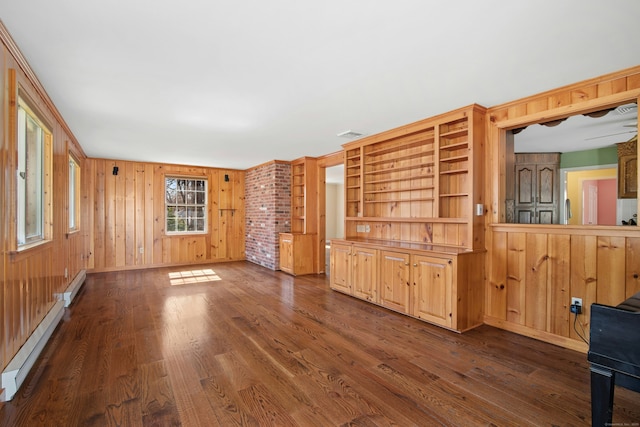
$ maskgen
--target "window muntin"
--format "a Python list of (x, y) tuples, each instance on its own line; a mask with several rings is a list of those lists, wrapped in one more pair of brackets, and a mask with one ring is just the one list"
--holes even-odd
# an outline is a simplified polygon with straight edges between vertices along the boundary
[(50, 153), (52, 142), (52, 134), (38, 117), (21, 98), (19, 98), (17, 124), (17, 147), (18, 155), (16, 192), (17, 190), (17, 241), (18, 247), (34, 243), (46, 239), (45, 221), (47, 214), (48, 203), (46, 201), (46, 192), (50, 193), (50, 176), (47, 172), (47, 159), (50, 159)]
[(195, 179), (180, 177), (165, 177), (165, 225), (166, 233), (171, 234), (196, 233), (202, 233), (206, 232), (207, 226), (207, 180), (203, 179)]
[(68, 227), (70, 232), (79, 230), (80, 226), (80, 167), (78, 161), (73, 156), (69, 155), (68, 192), (68, 221), (69, 219)]

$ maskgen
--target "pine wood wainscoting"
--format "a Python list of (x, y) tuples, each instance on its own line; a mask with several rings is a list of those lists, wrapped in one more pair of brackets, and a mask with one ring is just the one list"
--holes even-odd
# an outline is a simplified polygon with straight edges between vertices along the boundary
[[(155, 266), (189, 264), (216, 261), (245, 260), (245, 171), (189, 166), (100, 159), (88, 159), (84, 178), (92, 190), (89, 195), (91, 206), (95, 206), (95, 213), (88, 227), (91, 231), (88, 248), (89, 254), (88, 268), (93, 271), (109, 271), (125, 269), (146, 268)], [(206, 234), (170, 235), (165, 232), (165, 176), (206, 179), (208, 183), (208, 228)], [(118, 166), (118, 174), (114, 175), (111, 171)]]
[[(228, 426), (236, 425), (297, 426), (397, 425), (404, 426), (541, 426), (545, 425), (588, 426), (591, 417), (588, 363), (584, 354), (485, 325), (461, 335), (330, 290), (325, 275), (292, 276), (243, 261), (176, 268), (164, 268), (91, 274), (14, 400), (0, 404), (0, 425), (16, 427), (42, 425), (70, 426), (141, 425)], [(613, 422), (629, 424), (640, 420), (640, 402), (637, 394), (625, 389), (616, 389)]]
[[(590, 305), (595, 302), (615, 306), (640, 290), (640, 230), (595, 226), (588, 228), (578, 226), (546, 227), (531, 225), (505, 224), (492, 226), (492, 240), (488, 273), (488, 283), (485, 307), (485, 323), (584, 352), (589, 349), (579, 336), (579, 332), (588, 342), (590, 322)], [(583, 300), (583, 312), (575, 319), (569, 308), (572, 296)]]
[(640, 274), (640, 227), (616, 227), (506, 224), (506, 204), (507, 184), (513, 180), (507, 167), (513, 156), (513, 141), (506, 136), (508, 130), (565, 118), (569, 116), (604, 111), (626, 103), (637, 102), (640, 96), (640, 65), (609, 74), (489, 108), (487, 112), (486, 190), (490, 209), (486, 218), (487, 275), (485, 306), (485, 322), (503, 328), (581, 351), (587, 351), (587, 346), (573, 330), (573, 319), (569, 309), (571, 296), (583, 298), (584, 313), (579, 318), (588, 336), (590, 304), (595, 302), (615, 306), (640, 289), (638, 282), (634, 275)]
[[(0, 291), (0, 372), (4, 369), (58, 301), (56, 295), (64, 292), (75, 277), (86, 267), (85, 249), (85, 226), (90, 209), (85, 199), (81, 197), (80, 230), (69, 231), (68, 200), (68, 185), (69, 155), (73, 155), (83, 171), (85, 166), (85, 154), (5, 28), (0, 21), (0, 80), (4, 83), (0, 94), (0, 178), (0, 281), (2, 285)], [(17, 198), (16, 194), (17, 166), (17, 113), (16, 102), (18, 94), (29, 102), (30, 106), (47, 125), (52, 134), (52, 147), (45, 160), (51, 164), (52, 182), (51, 195), (45, 199), (50, 203), (45, 218), (51, 231), (44, 242), (27, 248), (17, 248)], [(83, 184), (82, 195), (86, 188)]]

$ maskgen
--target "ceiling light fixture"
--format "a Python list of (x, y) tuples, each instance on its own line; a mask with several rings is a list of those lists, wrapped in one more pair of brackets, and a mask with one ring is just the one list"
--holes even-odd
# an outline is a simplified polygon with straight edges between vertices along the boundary
[(364, 134), (362, 133), (357, 132), (350, 130), (348, 130), (337, 134), (338, 137), (342, 137), (352, 139), (358, 138), (364, 136)]

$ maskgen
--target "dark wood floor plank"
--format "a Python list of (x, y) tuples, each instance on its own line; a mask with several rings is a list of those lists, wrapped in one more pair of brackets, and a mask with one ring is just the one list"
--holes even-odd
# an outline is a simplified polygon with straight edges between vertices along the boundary
[(142, 420), (144, 425), (173, 426), (180, 425), (180, 417), (177, 411), (170, 381), (164, 361), (160, 360), (155, 362), (140, 364), (140, 385), (142, 394), (141, 401)]
[[(590, 424), (589, 366), (586, 355), (487, 326), (457, 334), (330, 290), (326, 276), (294, 277), (244, 262), (133, 271), (90, 274), (13, 401), (0, 404), (0, 426), (272, 426), (463, 426), (490, 425), (581, 426)], [(640, 394), (617, 388), (614, 404), (614, 423), (631, 425), (640, 419)], [(189, 277), (192, 270), (211, 269), (211, 281), (178, 284), (171, 276)]]

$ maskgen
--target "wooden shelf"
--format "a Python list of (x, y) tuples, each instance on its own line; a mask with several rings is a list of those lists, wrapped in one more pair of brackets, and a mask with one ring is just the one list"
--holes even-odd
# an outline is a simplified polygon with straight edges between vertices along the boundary
[(448, 194), (441, 194), (438, 196), (443, 197), (466, 197), (470, 195), (467, 193), (450, 193)]
[(449, 157), (442, 157), (440, 158), (440, 162), (459, 162), (463, 161), (468, 160), (468, 155), (464, 154), (466, 155), (451, 156)]
[(363, 172), (366, 175), (372, 175), (385, 173), (396, 172), (400, 172), (410, 170), (414, 170), (419, 169), (423, 167), (430, 167), (434, 166), (434, 161), (429, 163), (419, 165), (421, 166), (411, 165), (384, 169), (380, 169), (368, 171)]
[(371, 190), (366, 190), (365, 189), (364, 194), (375, 194), (390, 193), (411, 192), (427, 190), (432, 190), (435, 188), (433, 187), (416, 187), (416, 188), (394, 189)]
[(440, 150), (445, 151), (450, 151), (468, 148), (468, 141), (463, 141), (465, 142), (460, 142), (451, 144), (443, 145), (440, 146)]
[(370, 203), (398, 203), (409, 202), (428, 201), (432, 201), (434, 200), (433, 196), (428, 198), (424, 198), (402, 199), (396, 199), (374, 200), (365, 200), (364, 202), (365, 204)]
[[(433, 174), (427, 174), (423, 175), (419, 175), (400, 178), (390, 178), (375, 180), (368, 180), (366, 184), (375, 184), (395, 182), (404, 182), (409, 180), (413, 181), (414, 180), (434, 178), (436, 176)], [(425, 187), (428, 188), (433, 188), (431, 187)]]
[(408, 138), (403, 141), (386, 141), (373, 145), (381, 148), (372, 148), (367, 151), (365, 150), (365, 156), (374, 156), (393, 153), (398, 151), (402, 151), (417, 147), (423, 147), (428, 144), (434, 144), (435, 140), (433, 135), (426, 137), (421, 133), (416, 136)]
[(400, 218), (390, 217), (346, 217), (346, 221), (367, 222), (377, 222), (400, 223), (406, 222), (407, 223), (441, 223), (460, 224), (464, 224), (469, 221), (465, 218), (448, 218), (426, 217), (404, 217)]
[[(468, 130), (465, 126), (465, 128), (452, 130), (451, 131), (443, 132), (440, 133), (440, 138), (452, 139), (464, 136), (468, 134)], [(443, 148), (442, 146), (439, 148)]]
[(413, 153), (409, 153), (391, 158), (386, 158), (363, 162), (365, 166), (367, 166), (386, 163), (391, 162), (398, 162), (404, 160), (409, 160), (416, 159), (433, 156), (435, 152), (432, 148), (432, 150)]
[(448, 175), (463, 174), (468, 173), (468, 170), (466, 169), (452, 169), (450, 170), (442, 170), (440, 171), (440, 175)]

